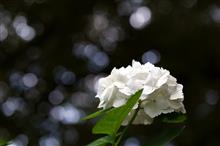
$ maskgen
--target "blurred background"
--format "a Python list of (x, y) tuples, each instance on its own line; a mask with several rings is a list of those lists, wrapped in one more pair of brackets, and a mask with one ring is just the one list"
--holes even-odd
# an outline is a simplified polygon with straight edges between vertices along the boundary
[[(179, 1), (171, 0), (64, 0), (60, 1), (46, 0), (0, 0), (0, 138), (12, 140), (11, 146), (83, 146), (98, 137), (91, 134), (91, 128), (96, 121), (80, 122), (80, 118), (97, 110), (98, 100), (94, 98), (96, 91), (96, 82), (100, 77), (108, 75), (113, 67), (127, 66), (134, 59), (143, 63), (149, 62), (167, 69), (177, 78), (179, 83), (184, 84), (185, 102), (188, 118), (184, 132), (172, 142), (165, 146), (220, 146), (220, 119), (219, 115), (220, 109), (219, 101), (220, 77), (220, 2), (216, 0), (211, 1), (183, 0)], [(150, 126), (135, 126), (131, 127), (129, 134), (123, 142), (123, 146), (140, 146), (150, 138), (149, 133), (161, 133), (161, 125), (154, 124)]]

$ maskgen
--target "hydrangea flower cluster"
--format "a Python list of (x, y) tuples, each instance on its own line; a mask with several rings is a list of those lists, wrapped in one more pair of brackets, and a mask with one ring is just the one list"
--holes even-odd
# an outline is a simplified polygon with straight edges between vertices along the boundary
[(134, 113), (135, 109), (139, 108), (139, 110), (133, 124), (151, 124), (153, 121), (153, 119), (161, 114), (164, 114), (174, 112), (180, 112), (185, 113), (185, 109), (183, 103), (184, 98), (182, 90), (183, 86), (180, 84), (178, 84), (176, 78), (173, 77), (168, 70), (162, 68), (156, 67), (152, 63), (141, 64), (133, 59), (132, 66), (122, 67), (118, 69), (114, 68), (109, 76), (99, 79), (98, 84), (98, 89), (96, 97), (100, 99), (99, 108), (104, 108), (104, 109), (112, 107), (119, 107), (125, 104), (132, 95), (139, 90), (144, 89), (138, 103), (134, 106), (132, 111), (129, 114), (123, 123), (123, 125), (127, 125)]

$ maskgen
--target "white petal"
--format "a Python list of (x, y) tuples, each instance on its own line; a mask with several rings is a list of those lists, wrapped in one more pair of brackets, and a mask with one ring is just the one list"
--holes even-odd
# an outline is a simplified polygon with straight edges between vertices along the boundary
[(110, 77), (105, 77), (107, 78), (100, 78), (98, 81), (98, 88), (96, 97), (102, 96), (101, 95), (104, 91), (105, 89), (112, 85), (112, 81), (108, 78)]
[(145, 65), (143, 66), (149, 70), (153, 69), (155, 66), (149, 62), (148, 62), (144, 64)]
[(143, 89), (144, 81), (140, 80), (129, 80), (127, 83), (128, 88), (130, 88), (130, 90), (134, 93), (139, 90), (142, 89)]
[[(147, 115), (145, 113), (142, 108), (137, 114), (135, 119), (132, 124), (137, 124), (135, 125), (139, 124), (143, 124), (147, 125), (152, 123), (153, 121), (154, 120)], [(132, 110), (128, 115), (126, 119), (123, 121), (122, 125), (124, 126), (128, 125), (129, 122), (134, 115), (135, 111), (136, 110)]]
[(182, 101), (178, 100), (170, 100), (169, 103), (170, 103), (170, 107), (172, 107), (175, 111), (185, 113), (186, 112), (183, 104)]
[(142, 108), (137, 114), (137, 115), (133, 123), (134, 124), (143, 124), (147, 125), (152, 123), (153, 121), (154, 120), (147, 115), (146, 114)]
[(134, 73), (132, 77), (131, 78), (138, 80), (143, 80), (144, 81), (149, 75), (149, 73), (148, 72), (140, 71), (135, 73)]
[(113, 103), (113, 107), (119, 107), (123, 105), (127, 102), (127, 99), (125, 98), (116, 98)]
[(139, 112), (133, 124), (150, 124), (153, 120), (153, 118), (163, 113), (167, 113), (177, 111), (175, 112), (180, 112), (185, 113), (185, 109), (183, 103), (184, 98), (182, 90), (183, 88), (182, 84), (177, 84), (176, 78), (170, 75), (169, 71), (162, 68), (156, 67), (152, 63), (147, 63), (143, 65), (137, 61), (133, 60), (132, 62), (132, 66), (122, 67), (118, 69), (114, 68), (109, 76), (106, 77), (99, 80), (98, 84), (98, 88), (96, 97), (100, 99), (99, 107), (105, 108), (112, 107), (119, 107), (125, 104), (130, 97), (136, 92), (141, 89), (143, 89), (143, 91), (139, 101), (135, 105), (130, 113), (123, 123), (123, 124), (127, 124), (129, 120), (134, 112), (134, 110), (138, 108), (139, 105), (142, 109)]
[(184, 98), (183, 95), (183, 91), (182, 93), (183, 86), (180, 84), (179, 83), (176, 87), (176, 89), (172, 94), (171, 92), (170, 100), (183, 99)]
[(170, 73), (168, 71), (164, 70), (160, 76), (156, 84), (156, 87), (159, 87), (166, 83), (168, 79), (168, 77)]
[(110, 86), (104, 90), (100, 96), (99, 95), (100, 100), (107, 100), (111, 97), (113, 90), (114, 86)]
[(140, 62), (133, 60), (132, 61), (132, 67), (135, 68), (140, 68), (141, 66)]
[(103, 91), (103, 92), (100, 96), (96, 96), (100, 99), (100, 103), (98, 107), (106, 107), (106, 103), (108, 102), (112, 95), (113, 94), (114, 86), (111, 86), (109, 87)]
[(170, 75), (169, 75), (167, 83), (168, 86), (176, 86), (177, 82), (176, 84), (177, 81), (176, 78)]
[(145, 113), (151, 117), (152, 118), (153, 118), (161, 114), (162, 113), (168, 113), (174, 111), (170, 106), (169, 104), (169, 100), (166, 94), (164, 94), (159, 90), (157, 91), (151, 95), (142, 103), (142, 107), (144, 108)]
[(131, 88), (125, 87), (118, 90), (120, 91), (120, 92), (128, 96), (130, 96), (135, 93), (131, 90), (129, 89)]
[(156, 88), (154, 87), (145, 85), (144, 88), (143, 92), (141, 92), (145, 95), (148, 95), (152, 93), (154, 91), (155, 91)]
[(124, 105), (127, 101), (129, 97), (130, 96), (125, 95), (127, 94), (121, 93), (117, 88), (114, 95), (113, 94), (114, 98), (113, 101), (113, 105), (111, 106), (116, 107), (118, 107)]
[(164, 109), (159, 109), (162, 107), (157, 104), (155, 104), (151, 102), (147, 104), (146, 104), (144, 108), (145, 113), (151, 117), (152, 118), (153, 118), (160, 115), (160, 114), (165, 113), (169, 113), (174, 111), (175, 110), (165, 106)]
[(114, 85), (115, 86), (120, 89), (121, 89), (125, 88), (125, 84), (122, 82), (117, 82), (117, 81), (113, 83)]

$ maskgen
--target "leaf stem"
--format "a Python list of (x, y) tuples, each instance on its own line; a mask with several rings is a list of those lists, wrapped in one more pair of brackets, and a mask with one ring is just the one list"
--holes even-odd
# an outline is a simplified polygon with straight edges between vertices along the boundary
[(123, 130), (120, 136), (117, 140), (113, 146), (119, 146), (120, 143), (122, 139), (127, 132), (129, 127), (133, 122), (135, 120), (135, 116), (136, 117), (139, 110), (139, 106), (135, 111), (135, 112), (128, 124)]

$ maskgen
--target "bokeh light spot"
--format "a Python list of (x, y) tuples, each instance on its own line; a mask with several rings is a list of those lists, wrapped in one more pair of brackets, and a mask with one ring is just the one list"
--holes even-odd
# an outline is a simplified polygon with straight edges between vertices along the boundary
[(37, 85), (38, 81), (38, 79), (36, 75), (32, 73), (28, 73), (24, 75), (22, 79), (23, 83), (26, 87), (31, 88)]
[(36, 33), (35, 29), (27, 24), (27, 20), (26, 17), (22, 16), (16, 16), (13, 22), (13, 26), (15, 30), (15, 31), (19, 37), (20, 37), (24, 40), (26, 41), (30, 41), (35, 37)]
[(0, 41), (4, 41), (7, 37), (8, 35), (8, 31), (4, 24), (1, 24), (0, 27)]
[(134, 137), (131, 137), (129, 138), (125, 141), (124, 146), (140, 146), (140, 143), (138, 139)]
[(59, 104), (63, 101), (64, 97), (63, 93), (59, 90), (56, 89), (56, 90), (51, 91), (48, 98), (49, 98), (49, 101), (54, 105), (55, 105)]
[(79, 110), (73, 106), (69, 104), (62, 106), (57, 106), (53, 108), (50, 112), (51, 117), (56, 120), (62, 122), (64, 124), (74, 124), (78, 123), (81, 117), (81, 114)]
[(219, 97), (219, 92), (215, 90), (209, 90), (206, 94), (206, 102), (210, 105), (216, 105), (218, 103)]
[(151, 19), (151, 10), (147, 7), (139, 7), (136, 11), (132, 13), (129, 20), (132, 27), (136, 29), (141, 29), (145, 27), (146, 25), (150, 23)]
[(49, 137), (42, 137), (39, 142), (39, 145), (42, 146), (60, 146), (60, 143), (58, 139), (52, 136), (47, 136)]
[(22, 110), (24, 106), (24, 102), (23, 99), (22, 99), (18, 97), (9, 97), (2, 105), (2, 111), (4, 114), (4, 115), (8, 117), (13, 115), (16, 111), (21, 110)]
[(149, 62), (153, 64), (155, 64), (159, 62), (161, 57), (160, 58), (160, 53), (156, 50), (150, 50), (146, 52), (142, 55), (142, 62), (144, 63)]

